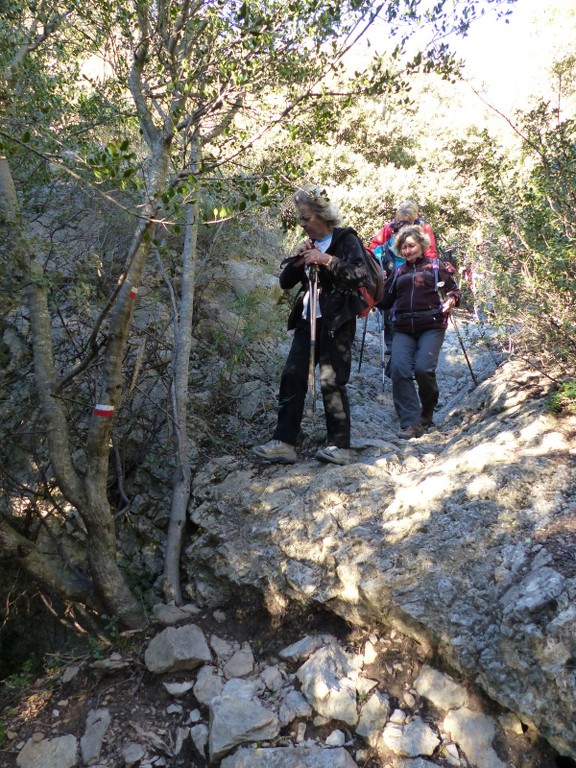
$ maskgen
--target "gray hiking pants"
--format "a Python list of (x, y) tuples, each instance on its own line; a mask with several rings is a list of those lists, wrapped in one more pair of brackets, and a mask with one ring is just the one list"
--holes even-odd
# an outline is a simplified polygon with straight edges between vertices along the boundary
[[(431, 329), (418, 334), (408, 334), (395, 330), (392, 342), (391, 372), (393, 399), (402, 429), (419, 424), (423, 412), (431, 415), (438, 401), (439, 392), (435, 373), (445, 334), (445, 329)], [(418, 387), (417, 391), (414, 378)]]

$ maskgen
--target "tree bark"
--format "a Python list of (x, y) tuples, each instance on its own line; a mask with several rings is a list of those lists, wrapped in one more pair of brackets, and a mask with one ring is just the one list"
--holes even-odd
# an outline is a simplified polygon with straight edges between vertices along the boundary
[[(1, 185), (8, 192), (3, 199), (2, 220), (12, 231), (16, 255), (29, 280), (27, 294), (30, 316), (36, 389), (47, 426), (49, 454), (54, 474), (64, 496), (79, 512), (87, 529), (88, 539), (86, 553), (95, 590), (101, 598), (101, 603), (128, 628), (142, 627), (147, 622), (143, 609), (130, 590), (117, 564), (114, 522), (106, 491), (109, 452), (108, 443), (110, 424), (103, 430), (92, 430), (88, 448), (88, 470), (84, 479), (77, 472), (73, 464), (67, 416), (61, 401), (55, 394), (57, 386), (52, 345), (48, 295), (42, 268), (31, 247), (19, 211), (9, 166), (6, 160), (0, 164)], [(41, 579), (44, 586), (50, 591), (61, 593), (63, 588), (61, 576), (47, 563), (42, 568), (40, 554), (29, 546), (19, 548), (26, 555), (20, 558), (21, 564), (33, 578)], [(17, 535), (8, 536), (9, 529), (7, 521), (3, 525), (4, 535), (0, 537), (0, 545), (3, 549), (12, 547)], [(118, 332), (124, 340), (128, 331), (126, 327)]]
[(0, 225), (6, 225), (15, 224), (18, 217), (18, 203), (16, 190), (13, 181), (8, 161), (5, 157), (0, 157)]
[(67, 601), (80, 602), (93, 610), (102, 612), (104, 607), (95, 590), (92, 580), (77, 572), (73, 572), (61, 558), (48, 556), (38, 550), (35, 544), (12, 528), (6, 520), (0, 517), (0, 550), (6, 556), (18, 563), (34, 581), (42, 587), (51, 596), (56, 595)]
[(178, 605), (182, 603), (182, 596), (180, 580), (180, 560), (188, 503), (190, 498), (191, 476), (189, 453), (190, 446), (187, 425), (187, 418), (189, 399), (189, 363), (192, 338), (192, 328), (195, 282), (195, 273), (198, 225), (198, 199), (188, 207), (185, 239), (183, 253), (183, 265), (179, 321), (177, 327), (173, 389), (176, 453), (176, 465), (174, 473), (170, 517), (164, 559), (163, 590), (166, 602), (174, 602)]

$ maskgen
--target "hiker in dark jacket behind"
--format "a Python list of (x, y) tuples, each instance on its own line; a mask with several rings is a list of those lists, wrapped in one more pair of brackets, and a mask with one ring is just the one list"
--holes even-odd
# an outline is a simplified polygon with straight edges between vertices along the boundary
[(448, 321), (450, 311), (460, 303), (460, 292), (452, 275), (438, 260), (424, 255), (429, 246), (428, 236), (419, 225), (403, 227), (396, 240), (396, 248), (406, 262), (387, 278), (385, 297), (381, 305), (385, 309), (392, 309), (394, 335), (392, 344), (391, 373), (394, 405), (399, 418), (401, 430), (399, 436), (405, 438), (420, 437), (426, 428), (432, 425), (433, 414), (439, 395), (435, 372)]
[(301, 284), (301, 290), (288, 321), (289, 330), (294, 329), (293, 342), (281, 377), (277, 426), (271, 440), (252, 449), (257, 456), (269, 462), (292, 463), (296, 461), (295, 446), (300, 428), (307, 393), (311, 340), (311, 326), (308, 314), (309, 302), (309, 269), (318, 269), (318, 310), (316, 314), (316, 330), (315, 355), (319, 368), (327, 431), (327, 444), (316, 452), (317, 460), (345, 465), (349, 459), (350, 435), (350, 410), (346, 387), (351, 371), (351, 351), (356, 329), (356, 317), (367, 305), (358, 293), (358, 287), (367, 277), (362, 244), (353, 228), (341, 228), (339, 214), (322, 189), (310, 186), (295, 193), (293, 200), (300, 217), (300, 223), (308, 236), (296, 255), (284, 260), (279, 280), (283, 290)]

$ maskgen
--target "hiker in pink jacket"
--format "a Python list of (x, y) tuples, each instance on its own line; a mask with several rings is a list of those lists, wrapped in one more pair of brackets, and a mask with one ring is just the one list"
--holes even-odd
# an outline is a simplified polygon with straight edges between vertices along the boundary
[[(428, 223), (420, 219), (419, 214), (418, 207), (414, 201), (410, 200), (406, 200), (398, 206), (394, 219), (385, 225), (378, 234), (374, 236), (369, 246), (377, 255), (385, 250), (386, 245), (393, 248), (393, 244), (395, 236), (403, 226), (410, 224), (416, 224), (420, 225), (430, 241), (430, 245), (425, 254), (428, 258), (438, 258), (435, 237), (431, 227)], [(384, 266), (386, 270), (386, 259)]]

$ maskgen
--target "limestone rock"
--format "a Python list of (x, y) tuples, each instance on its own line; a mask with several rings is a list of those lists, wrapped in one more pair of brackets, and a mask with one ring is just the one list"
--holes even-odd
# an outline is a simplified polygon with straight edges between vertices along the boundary
[(200, 754), (205, 757), (206, 755), (206, 749), (208, 745), (208, 741), (209, 735), (208, 726), (203, 723), (198, 723), (190, 728), (190, 734), (196, 748)]
[(226, 678), (231, 679), (235, 677), (243, 677), (248, 675), (253, 671), (254, 665), (254, 657), (251, 648), (247, 643), (242, 648), (235, 652), (225, 665), (223, 671)]
[(440, 743), (440, 739), (420, 717), (416, 717), (405, 725), (399, 725), (391, 722), (386, 725), (383, 734), (383, 741), (386, 746), (397, 755), (412, 757), (432, 755)]
[(250, 749), (244, 748), (237, 751), (234, 755), (224, 758), (221, 763), (221, 768), (357, 768), (357, 764), (346, 750), (342, 748), (330, 749), (315, 747), (309, 748), (297, 747), (293, 748)]
[(103, 740), (107, 730), (111, 722), (111, 716), (108, 709), (102, 708), (97, 710), (93, 710), (89, 712), (87, 719), (85, 732), (80, 741), (80, 747), (83, 765), (89, 766), (98, 762)]
[(307, 636), (280, 651), (280, 658), (288, 660), (301, 661), (307, 659), (315, 651), (331, 640), (320, 636)]
[(426, 665), (424, 665), (415, 683), (415, 688), (420, 695), (426, 698), (440, 709), (445, 710), (457, 709), (468, 704), (468, 697), (465, 688), (457, 683), (450, 677)]
[(217, 657), (219, 661), (228, 661), (237, 650), (239, 650), (239, 644), (225, 640), (216, 635), (212, 635), (210, 639), (210, 645)]
[[(377, 391), (378, 370), (349, 384), (353, 419), (353, 461), (345, 467), (321, 467), (305, 458), (294, 467), (272, 466), (255, 473), (230, 456), (224, 491), (212, 480), (223, 464), (210, 461), (195, 484), (192, 518), (202, 531), (185, 551), (190, 575), (211, 563), (222, 587), (233, 584), (278, 596), (278, 600), (325, 606), (355, 626), (392, 625), (418, 642), (426, 657), (440, 656), (444, 666), (537, 729), (562, 754), (576, 757), (576, 682), (571, 663), (576, 645), (576, 577), (569, 552), (562, 556), (562, 541), (547, 531), (570, 529), (576, 472), (570, 438), (576, 425), (576, 417), (563, 417), (563, 430), (548, 411), (544, 397), (534, 397), (529, 372), (515, 360), (500, 366), (485, 349), (472, 347), (472, 365), (484, 373), (472, 391), (457, 339), (448, 331), (438, 372), (442, 400), (434, 419), (443, 431), (430, 431), (418, 440), (398, 441), (389, 396)], [(282, 660), (305, 659), (318, 649), (314, 637), (281, 652)], [(443, 706), (456, 706), (464, 693), (444, 690)], [(361, 442), (362, 434), (391, 443), (395, 454), (373, 441)], [(374, 351), (378, 360), (377, 338), (373, 337)], [(372, 647), (367, 660), (379, 649)]]
[(181, 682), (164, 682), (163, 684), (165, 688), (169, 694), (175, 697), (179, 697), (183, 696), (190, 690), (194, 687), (194, 682), (190, 681), (185, 681)]
[(16, 761), (19, 768), (72, 768), (77, 765), (78, 755), (78, 741), (73, 735), (66, 735), (53, 738), (36, 741), (32, 738), (28, 740), (18, 755)]
[(381, 739), (384, 727), (390, 714), (390, 703), (388, 697), (379, 692), (374, 692), (362, 707), (358, 724), (356, 729), (356, 733), (364, 738), (370, 746), (375, 747)]
[(191, 610), (186, 610), (186, 608), (170, 604), (157, 603), (152, 608), (152, 613), (155, 619), (162, 624), (167, 625), (172, 625), (181, 622), (190, 620)]
[(262, 680), (267, 689), (273, 692), (277, 692), (282, 688), (283, 682), (283, 678), (278, 666), (268, 666), (259, 674)]
[(350, 725), (356, 725), (358, 718), (355, 681), (348, 677), (350, 670), (349, 662), (345, 654), (337, 644), (330, 644), (316, 651), (298, 670), (297, 676), (302, 686), (302, 692), (312, 707), (324, 718), (342, 721)]
[(464, 708), (460, 709), (449, 712), (443, 722), (443, 728), (460, 747), (468, 759), (473, 764), (482, 765), (482, 768), (506, 768), (506, 764), (498, 757), (492, 745), (495, 734), (495, 723), (491, 718), (481, 713)]
[(153, 638), (146, 649), (144, 657), (146, 666), (150, 672), (157, 674), (173, 671), (193, 669), (211, 660), (211, 653), (203, 633), (196, 625), (190, 624), (178, 628), (168, 627)]
[(289, 724), (295, 719), (301, 717), (310, 717), (312, 714), (312, 708), (308, 702), (299, 691), (291, 690), (285, 697), (280, 707), (279, 715), (280, 721), (283, 726)]
[(196, 682), (193, 689), (194, 695), (200, 704), (208, 705), (214, 697), (221, 695), (225, 683), (222, 676), (217, 672), (215, 668), (205, 664), (199, 671), (197, 677)]
[(209, 748), (210, 760), (217, 761), (238, 745), (247, 742), (255, 742), (264, 741), (275, 738), (280, 731), (280, 723), (275, 713), (266, 708), (256, 699), (240, 698), (224, 694), (210, 702)]
[(329, 734), (325, 741), (325, 745), (332, 747), (340, 747), (345, 744), (346, 738), (344, 732), (338, 729), (336, 729)]
[(132, 742), (123, 747), (122, 752), (125, 768), (130, 768), (139, 764), (144, 757), (146, 752), (144, 748), (140, 743)]

